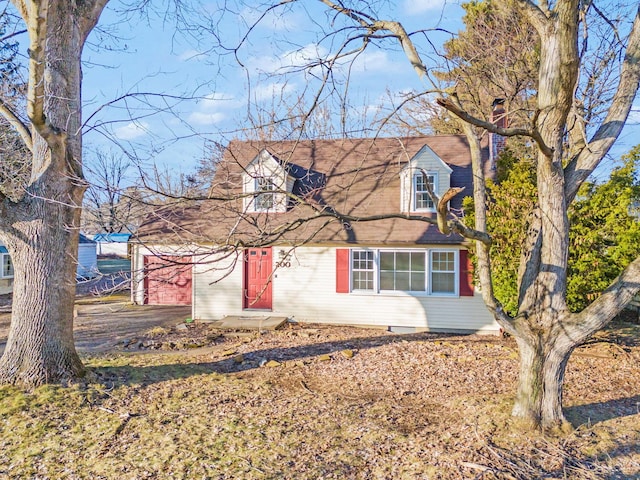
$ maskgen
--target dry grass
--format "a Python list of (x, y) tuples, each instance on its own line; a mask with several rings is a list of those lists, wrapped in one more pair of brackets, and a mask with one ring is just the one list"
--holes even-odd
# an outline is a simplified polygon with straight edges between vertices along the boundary
[[(0, 478), (74, 478), (141, 479), (145, 478), (278, 479), (520, 479), (543, 478), (593, 479), (640, 478), (640, 351), (637, 328), (626, 327), (600, 339), (615, 341), (582, 346), (571, 359), (566, 378), (565, 410), (576, 430), (559, 438), (523, 433), (509, 417), (518, 358), (512, 341), (485, 337), (448, 337), (424, 334), (404, 336), (348, 328), (294, 327), (262, 335), (218, 337), (208, 348), (181, 352), (123, 353), (85, 358), (91, 372), (85, 383), (66, 387), (47, 386), (28, 392), (11, 387), (0, 387)], [(170, 337), (172, 332), (150, 331), (154, 338)], [(207, 335), (205, 327), (190, 329), (191, 335)], [(280, 367), (259, 366), (275, 359)]]

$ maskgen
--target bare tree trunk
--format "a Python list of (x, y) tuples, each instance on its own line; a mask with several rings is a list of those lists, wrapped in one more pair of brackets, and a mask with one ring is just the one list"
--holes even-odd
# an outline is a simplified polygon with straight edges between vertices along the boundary
[(563, 335), (555, 331), (546, 335), (520, 336), (516, 338), (519, 347), (520, 361), (520, 368), (517, 392), (512, 413), (515, 417), (522, 419), (527, 426), (534, 428), (562, 428), (566, 422), (562, 410), (562, 389), (566, 367), (572, 351), (577, 345), (570, 341)]
[[(8, 340), (4, 354), (0, 360), (0, 383), (14, 383), (30, 385), (69, 380), (81, 376), (85, 370), (75, 349), (73, 337), (73, 313), (75, 297), (75, 262), (69, 258), (77, 256), (77, 230), (68, 231), (56, 221), (42, 221), (34, 220), (27, 223), (19, 235), (9, 235), (7, 243), (15, 268), (12, 319)], [(68, 217), (68, 208), (43, 201), (39, 201), (45, 217), (54, 219)]]
[(0, 363), (0, 383), (17, 383), (34, 385), (74, 378), (82, 374), (84, 370), (73, 341), (73, 312), (75, 297), (75, 279), (81, 207), (85, 184), (82, 171), (81, 96), (81, 54), (87, 35), (95, 25), (107, 0), (86, 0), (82, 2), (69, 2), (65, 0), (50, 0), (33, 2), (14, 2), (27, 27), (29, 38), (29, 84), (26, 106), (30, 125), (22, 124), (18, 115), (3, 113), (20, 132), (31, 153), (31, 176), (24, 195), (18, 202), (0, 197), (0, 235), (6, 244), (14, 265), (14, 292), (12, 318), (8, 341)]
[[(80, 213), (84, 184), (76, 172), (70, 172), (67, 166), (77, 162), (71, 151), (78, 151), (79, 142), (76, 137), (59, 149), (35, 149), (34, 163), (48, 163), (47, 169), (28, 187), (26, 196), (7, 213), (2, 236), (10, 253), (14, 267), (12, 318), (8, 341), (0, 363), (0, 383), (14, 383), (34, 385), (65, 380), (80, 376), (84, 370), (73, 342), (73, 321)], [(35, 145), (45, 144), (40, 138), (36, 140)]]

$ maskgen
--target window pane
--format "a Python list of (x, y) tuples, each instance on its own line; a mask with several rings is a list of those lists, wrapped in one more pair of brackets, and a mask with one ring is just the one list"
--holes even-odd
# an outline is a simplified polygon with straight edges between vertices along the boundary
[(455, 287), (454, 282), (455, 278), (454, 274), (448, 273), (433, 273), (432, 278), (432, 293), (455, 293)]
[(432, 190), (437, 193), (435, 186), (435, 175), (426, 175), (422, 173), (419, 173), (414, 176), (415, 194), (414, 204), (416, 209), (433, 209), (434, 205), (427, 191), (427, 183), (431, 186)]
[(451, 294), (455, 293), (455, 252), (451, 251), (446, 252), (436, 251), (431, 253), (431, 293), (446, 293)]
[(380, 269), (383, 271), (387, 271), (394, 270), (394, 256), (395, 258), (394, 252), (380, 252)]
[(416, 196), (416, 208), (421, 209), (426, 209), (433, 208), (433, 203), (431, 199), (428, 195), (427, 193), (417, 193)]
[(256, 190), (259, 191), (270, 191), (274, 190), (274, 184), (272, 178), (258, 177), (256, 180)]
[(420, 252), (411, 252), (411, 271), (416, 272), (425, 272), (425, 254)]
[[(255, 196), (255, 210), (267, 210), (272, 208), (274, 203), (274, 198), (273, 193), (261, 193)], [(265, 177), (259, 177), (255, 179), (255, 192), (271, 192), (275, 191), (273, 179)]]
[(411, 286), (410, 291), (423, 291), (425, 288), (425, 272), (412, 272), (411, 275)]
[(396, 281), (395, 290), (406, 291), (410, 291), (410, 274), (407, 272), (396, 272)]
[(385, 251), (387, 252), (380, 252), (380, 290), (410, 291), (425, 291), (425, 252), (419, 252), (399, 251), (393, 252)]
[(396, 271), (408, 271), (410, 268), (410, 252), (396, 252)]
[(353, 286), (354, 290), (373, 290), (373, 272), (358, 271), (354, 273)]
[(455, 260), (454, 252), (432, 252), (432, 269), (435, 271), (454, 271)]
[(394, 273), (392, 272), (381, 272), (380, 275), (380, 289), (385, 290), (394, 290)]
[(2, 256), (2, 276), (6, 277), (10, 277), (14, 274), (13, 270), (13, 266), (11, 261), (10, 256), (6, 254)]
[(352, 284), (354, 290), (373, 290), (374, 286), (374, 258), (373, 251), (354, 250), (352, 253)]

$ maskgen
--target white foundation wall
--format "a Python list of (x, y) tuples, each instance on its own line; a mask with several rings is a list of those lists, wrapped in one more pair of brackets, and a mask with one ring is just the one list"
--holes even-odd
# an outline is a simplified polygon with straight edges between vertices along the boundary
[[(289, 248), (273, 247), (273, 307), (271, 312), (243, 310), (243, 271), (241, 258), (229, 272), (229, 261), (225, 260), (215, 269), (211, 267), (215, 264), (201, 265), (197, 264), (194, 269), (194, 318), (206, 320), (219, 319), (227, 315), (284, 316), (299, 322), (308, 322), (393, 327), (410, 327), (435, 331), (475, 331), (489, 333), (498, 333), (499, 329), (478, 293), (472, 297), (459, 297), (417, 296), (403, 293), (385, 294), (336, 293), (336, 249), (328, 247), (298, 247), (288, 256), (285, 267), (276, 268), (281, 258), (280, 251), (289, 252)], [(223, 278), (222, 272), (228, 273)]]

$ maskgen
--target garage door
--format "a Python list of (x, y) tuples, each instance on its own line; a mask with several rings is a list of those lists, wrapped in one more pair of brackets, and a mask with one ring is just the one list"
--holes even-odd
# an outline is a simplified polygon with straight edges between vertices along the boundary
[(144, 256), (145, 280), (145, 303), (152, 305), (190, 305), (192, 302), (192, 270), (191, 257), (175, 256)]

